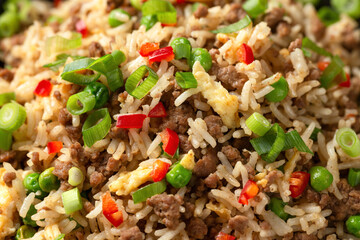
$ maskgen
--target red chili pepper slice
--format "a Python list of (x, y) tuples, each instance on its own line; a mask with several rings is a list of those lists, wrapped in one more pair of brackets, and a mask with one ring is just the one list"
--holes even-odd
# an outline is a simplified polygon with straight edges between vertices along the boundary
[(163, 60), (170, 61), (174, 59), (174, 54), (173, 49), (171, 46), (167, 46), (169, 47), (162, 48), (155, 51), (151, 54), (149, 56), (149, 63), (150, 65), (155, 62), (160, 62)]
[(119, 212), (117, 205), (111, 196), (112, 195), (108, 192), (107, 192), (103, 195), (102, 200), (102, 207), (103, 215), (116, 227), (118, 227), (123, 221), (123, 215), (121, 209)]
[(123, 114), (125, 115), (120, 115), (117, 120), (116, 127), (121, 128), (142, 128), (143, 123), (146, 117), (146, 115), (144, 114)]
[(59, 7), (59, 6), (61, 2), (61, 0), (54, 0), (54, 6), (55, 8)]
[(176, 0), (177, 5), (178, 4), (182, 4), (186, 3), (186, 0)]
[(349, 88), (351, 85), (350, 76), (347, 72), (346, 74), (346, 78), (347, 80), (343, 82), (340, 83), (339, 86), (344, 87), (345, 87)]
[(241, 192), (239, 199), (239, 203), (246, 205), (248, 204), (248, 200), (251, 199), (257, 195), (259, 191), (259, 187), (257, 186), (256, 182), (252, 181), (253, 180), (248, 180)]
[(291, 196), (294, 198), (295, 198), (301, 195), (305, 189), (308, 183), (310, 178), (310, 174), (305, 172), (299, 171), (292, 173), (290, 178), (289, 180), (290, 186), (289, 188), (291, 192)]
[(330, 62), (324, 61), (319, 61), (317, 65), (319, 70), (322, 71), (323, 71), (329, 66)]
[(63, 147), (63, 143), (59, 141), (51, 141), (53, 142), (48, 142), (47, 146), (48, 150), (49, 155), (50, 154), (55, 153), (61, 152), (60, 151)]
[(50, 81), (48, 80), (43, 80), (41, 81), (40, 81), (34, 91), (34, 94), (41, 97), (46, 97), (50, 95), (52, 89), (52, 85)]
[(221, 232), (219, 232), (215, 239), (216, 240), (233, 240), (237, 239), (235, 237), (225, 233)]
[(250, 64), (254, 61), (254, 57), (252, 49), (246, 44), (244, 42), (240, 47), (237, 52), (239, 60), (244, 63), (248, 65), (249, 64)]
[(147, 57), (152, 53), (160, 48), (160, 43), (152, 43), (149, 42), (142, 44), (140, 48), (139, 52), (142, 57)]
[(179, 138), (176, 132), (168, 128), (167, 128), (161, 132), (160, 135), (162, 139), (163, 147), (162, 145), (164, 152), (166, 152), (168, 155), (173, 156), (175, 154), (179, 144)]
[(75, 25), (76, 31), (82, 35), (82, 39), (83, 38), (87, 37), (88, 33), (88, 30), (86, 25), (84, 21), (80, 19), (81, 20), (77, 21)]
[(165, 177), (168, 170), (170, 166), (170, 164), (166, 162), (162, 161), (158, 159), (153, 164), (153, 169), (150, 175), (151, 175), (152, 178), (154, 182), (158, 182), (162, 180)]
[(177, 23), (173, 23), (169, 24), (171, 23), (165, 24), (167, 23), (161, 23), (161, 26), (164, 27), (168, 26), (171, 27), (176, 26)]
[(151, 109), (148, 115), (148, 117), (157, 118), (165, 117), (167, 116), (166, 111), (164, 106), (160, 101), (155, 107)]

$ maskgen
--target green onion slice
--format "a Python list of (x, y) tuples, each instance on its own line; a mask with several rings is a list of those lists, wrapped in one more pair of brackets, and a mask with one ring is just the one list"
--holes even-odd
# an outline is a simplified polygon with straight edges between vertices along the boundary
[(329, 26), (339, 21), (340, 19), (340, 17), (338, 13), (331, 8), (327, 6), (323, 6), (325, 7), (321, 7), (318, 12), (318, 16), (323, 23), (327, 26)]
[(65, 238), (65, 234), (61, 234), (57, 236), (54, 240), (63, 240)]
[(285, 134), (286, 136), (285, 141), (286, 139), (284, 150), (290, 149), (295, 147), (298, 151), (312, 154), (314, 153), (310, 150), (302, 139), (299, 133), (295, 130), (294, 130)]
[(173, 5), (169, 2), (164, 0), (149, 0), (142, 5), (142, 12), (143, 16), (156, 15), (158, 21), (159, 21), (164, 24), (172, 24), (176, 23), (177, 19), (176, 20), (177, 16), (176, 10)]
[(274, 162), (279, 155), (280, 153), (283, 149), (285, 145), (285, 134), (283, 129), (276, 123), (275, 123), (270, 130), (271, 131), (273, 131), (276, 135), (275, 141), (273, 143), (269, 152), (261, 156), (263, 160), (267, 161), (268, 162)]
[(217, 34), (215, 33), (231, 33), (236, 32), (248, 26), (252, 23), (251, 19), (247, 14), (245, 17), (237, 22), (222, 28), (217, 29), (210, 32)]
[(68, 54), (60, 54), (56, 56), (56, 61), (53, 62), (42, 66), (45, 68), (50, 68), (51, 71), (57, 72), (61, 66), (63, 66), (66, 62), (68, 57), (70, 57), (74, 60), (77, 60), (85, 57), (80, 56), (71, 56)]
[(8, 11), (10, 10), (6, 11), (0, 16), (0, 38), (3, 37), (9, 37), (16, 33), (19, 29), (20, 27), (20, 23), (19, 16), (16, 12), (16, 10), (14, 11)]
[(0, 128), (0, 149), (6, 151), (7, 151), (11, 149), (12, 141), (12, 133), (7, 131)]
[(136, 191), (132, 194), (133, 200), (135, 204), (138, 203), (143, 202), (147, 199), (155, 195), (163, 193), (166, 189), (166, 182), (163, 180), (158, 182), (152, 183)]
[(327, 89), (335, 85), (334, 79), (336, 78), (337, 74), (338, 75), (345, 72), (343, 70), (344, 64), (340, 58), (339, 56), (334, 56), (331, 61), (329, 65), (323, 72), (321, 78), (320, 76), (321, 87)]
[(65, 66), (63, 73), (61, 75), (62, 78), (67, 81), (80, 85), (86, 85), (97, 80), (100, 76), (101, 75), (100, 73), (96, 73), (91, 75), (85, 75), (78, 73), (80, 71), (87, 70), (89, 65), (96, 61), (90, 58), (84, 58), (82, 59), (76, 60), (66, 65)]
[(356, 157), (360, 156), (360, 141), (354, 130), (350, 128), (342, 128), (336, 131), (336, 140), (339, 145), (344, 152), (351, 157)]
[(281, 76), (279, 80), (271, 85), (271, 86), (275, 88), (269, 93), (265, 95), (265, 98), (270, 102), (279, 102), (286, 98), (287, 94), (288, 96), (289, 87), (286, 79), (282, 76)]
[(348, 182), (350, 186), (355, 187), (360, 184), (360, 169), (349, 168), (351, 169), (349, 169), (348, 178)]
[(243, 5), (243, 9), (253, 18), (255, 18), (262, 14), (266, 11), (267, 7), (267, 0), (247, 0)]
[(0, 94), (0, 106), (2, 106), (7, 103), (12, 102), (10, 101), (15, 100), (15, 93), (13, 92), (7, 92), (9, 93), (4, 93)]
[(176, 72), (175, 78), (177, 83), (180, 87), (184, 89), (193, 88), (197, 88), (198, 83), (197, 82), (197, 81), (192, 73), (193, 72)]
[(121, 63), (125, 62), (126, 58), (125, 54), (121, 51), (119, 50), (115, 50), (110, 54), (112, 55), (114, 59), (115, 65), (119, 66)]
[(318, 54), (323, 56), (332, 57), (332, 54), (327, 51), (324, 49), (318, 46), (316, 46), (318, 45), (309, 39), (310, 38), (305, 37), (302, 41), (302, 47), (306, 49), (310, 50)]
[(82, 129), (83, 139), (86, 146), (91, 147), (95, 142), (100, 140), (104, 138), (108, 133), (110, 129), (111, 125), (111, 118), (107, 108), (103, 108), (98, 110), (97, 110), (90, 114), (87, 118), (83, 125)]
[(73, 32), (71, 37), (70, 38), (70, 39), (65, 38), (58, 35), (53, 36), (46, 39), (45, 44), (45, 51), (48, 56), (49, 56), (54, 53), (62, 52), (77, 48), (81, 46), (82, 42), (82, 35), (79, 33)]
[(321, 132), (321, 130), (322, 129), (318, 128), (315, 127), (310, 137), (310, 139), (314, 140), (312, 141), (317, 141), (317, 137), (319, 132)]
[(79, 188), (75, 188), (62, 193), (62, 200), (65, 211), (65, 213), (69, 215), (73, 213), (82, 209), (83, 207), (83, 206), (80, 193), (78, 189)]
[(146, 31), (147, 31), (153, 27), (158, 21), (157, 16), (158, 15), (155, 14), (151, 15), (143, 16), (141, 19), (141, 25), (144, 25), (146, 29)]
[(264, 116), (259, 113), (255, 112), (245, 121), (245, 123), (250, 130), (256, 134), (260, 136), (262, 136), (266, 134), (271, 128), (271, 124), (270, 123)]
[(12, 132), (16, 130), (21, 127), (21, 125), (25, 122), (26, 118), (26, 112), (24, 107), (14, 101), (10, 102), (12, 103), (8, 103), (3, 106), (0, 110), (0, 128), (9, 132)]
[(84, 181), (84, 175), (82, 171), (78, 168), (77, 167), (73, 167), (69, 170), (68, 174), (69, 173), (68, 181), (70, 185), (74, 186), (74, 187), (79, 185), (80, 184)]
[(359, 18), (360, 16), (360, 1), (358, 0), (331, 0), (331, 4), (338, 12), (347, 14), (348, 15), (354, 18)]
[(184, 58), (186, 59), (190, 59), (191, 55), (192, 46), (188, 39), (183, 37), (178, 37), (180, 38), (175, 38), (171, 43), (170, 45), (173, 49), (175, 55), (175, 59), (180, 59)]
[[(149, 67), (145, 65), (143, 65), (133, 72), (129, 77), (126, 82), (125, 87), (126, 91), (132, 96), (138, 99), (140, 99), (144, 97), (156, 84), (158, 80), (158, 75)], [(148, 77), (140, 84), (139, 84), (142, 79), (148, 72)]]
[(69, 112), (73, 115), (80, 115), (89, 111), (93, 109), (96, 103), (96, 99), (94, 95), (90, 93), (82, 91), (69, 97), (69, 98), (67, 102), (67, 106), (66, 106)]

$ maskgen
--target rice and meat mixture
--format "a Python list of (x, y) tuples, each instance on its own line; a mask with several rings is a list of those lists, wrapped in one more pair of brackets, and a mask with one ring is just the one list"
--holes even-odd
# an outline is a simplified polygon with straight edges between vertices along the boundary
[(1, 40), (2, 57), (7, 67), (0, 70), (0, 148), (0, 239), (55, 239), (124, 240), (215, 239), (219, 240), (248, 239), (353, 239), (360, 236), (360, 141), (357, 135), (360, 131), (360, 121), (358, 101), (360, 90), (360, 36), (356, 21), (344, 13), (332, 24), (324, 24), (319, 18), (313, 5), (287, 0), (233, 2), (218, 1), (198, 3), (158, 0), (139, 1), (97, 0), (69, 0), (51, 8), (43, 2), (33, 2), (31, 7), (45, 10), (42, 17), (20, 33)]

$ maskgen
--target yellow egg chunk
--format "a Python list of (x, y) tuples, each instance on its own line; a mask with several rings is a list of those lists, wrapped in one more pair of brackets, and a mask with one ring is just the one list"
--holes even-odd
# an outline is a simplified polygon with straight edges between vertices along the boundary
[(10, 191), (8, 187), (3, 180), (3, 177), (6, 172), (5, 168), (0, 168), (0, 239), (2, 239), (15, 231), (13, 220), (15, 211), (15, 203), (12, 198), (10, 194)]
[(194, 154), (193, 150), (191, 150), (181, 159), (180, 163), (183, 167), (189, 170), (193, 170), (193, 169), (195, 165)]

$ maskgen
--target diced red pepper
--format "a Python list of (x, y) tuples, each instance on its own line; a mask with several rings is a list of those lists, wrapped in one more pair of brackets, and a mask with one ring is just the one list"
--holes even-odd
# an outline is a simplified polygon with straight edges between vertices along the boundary
[(161, 132), (160, 135), (162, 139), (163, 146), (162, 147), (164, 151), (165, 152), (169, 155), (173, 157), (176, 152), (179, 144), (179, 138), (176, 132), (168, 128), (167, 128)]
[(146, 116), (145, 114), (123, 114), (125, 115), (121, 115), (118, 117), (116, 127), (121, 128), (142, 128), (144, 120), (145, 120)]
[(83, 38), (87, 37), (88, 33), (88, 30), (86, 25), (84, 21), (80, 19), (81, 20), (77, 21), (75, 25), (76, 31), (82, 35), (82, 39)]
[(60, 151), (63, 147), (63, 143), (59, 141), (51, 141), (53, 142), (48, 142), (47, 146), (48, 150), (49, 155), (50, 154), (55, 153), (61, 152)]
[(102, 200), (102, 207), (103, 215), (116, 227), (118, 227), (123, 221), (123, 216), (122, 211), (118, 209), (117, 205), (111, 196), (112, 195), (108, 192), (107, 192), (103, 195)]
[(165, 177), (168, 170), (170, 166), (170, 164), (166, 162), (162, 161), (158, 159), (153, 164), (153, 169), (151, 173), (151, 176), (154, 182), (158, 182), (162, 180)]
[(329, 66), (330, 62), (323, 61), (319, 61), (317, 65), (319, 70), (322, 71), (323, 71)]
[(219, 232), (215, 239), (216, 240), (233, 240), (237, 239), (235, 237), (225, 233), (221, 232)]
[(50, 81), (48, 80), (43, 80), (41, 81), (40, 81), (34, 91), (34, 94), (41, 97), (46, 97), (50, 95), (52, 89), (52, 85)]
[(157, 118), (165, 117), (167, 116), (166, 111), (164, 106), (160, 101), (155, 107), (151, 109), (148, 115), (148, 117)]
[(308, 184), (310, 178), (310, 174), (305, 172), (299, 171), (292, 173), (290, 178), (289, 181), (290, 186), (289, 188), (291, 192), (291, 196), (294, 198), (295, 198), (301, 195), (305, 189)]
[(182, 4), (186, 3), (186, 0), (176, 0), (177, 5), (178, 4)]
[(153, 52), (153, 53), (149, 55), (149, 63), (150, 65), (155, 62), (160, 62), (163, 60), (170, 61), (174, 59), (174, 55), (173, 48), (170, 46), (169, 46), (157, 50)]
[(241, 192), (240, 195), (239, 199), (239, 203), (246, 205), (248, 204), (248, 200), (251, 199), (257, 195), (259, 191), (259, 187), (257, 186), (256, 182), (252, 181), (253, 180), (248, 180)]
[(344, 87), (350, 88), (349, 87), (351, 86), (350, 77), (350, 76), (347, 72), (346, 74), (346, 78), (347, 80), (343, 82), (340, 83), (339, 86)]
[(244, 42), (240, 47), (237, 52), (239, 60), (244, 63), (248, 65), (249, 64), (250, 64), (254, 61), (254, 57), (252, 49), (246, 44)]
[(55, 8), (59, 7), (59, 6), (61, 2), (61, 0), (54, 0), (54, 6)]
[(170, 23), (172, 24), (168, 23), (161, 23), (161, 26), (164, 27), (168, 26), (171, 27), (176, 26), (177, 23)]
[(142, 44), (140, 48), (139, 52), (142, 57), (147, 57), (152, 53), (160, 48), (160, 43), (152, 43), (149, 42)]

